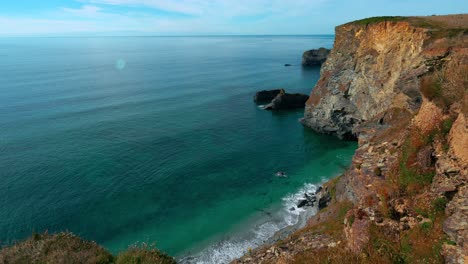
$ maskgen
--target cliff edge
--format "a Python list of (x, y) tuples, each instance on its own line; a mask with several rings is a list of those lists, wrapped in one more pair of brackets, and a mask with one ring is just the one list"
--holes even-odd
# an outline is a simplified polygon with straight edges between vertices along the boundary
[(305, 228), (278, 242), (250, 252), (235, 263), (467, 263), (468, 245), (468, 155), (468, 15), (423, 17), (378, 17), (356, 21), (337, 27), (334, 47), (321, 69), (321, 76), (307, 102), (302, 124), (316, 131), (359, 142), (351, 167), (341, 176), (325, 184), (323, 190), (332, 196), (331, 204), (311, 219)]
[(330, 55), (327, 60), (322, 66), (321, 77), (308, 100), (303, 121), (304, 125), (322, 133), (335, 134), (341, 138), (356, 139), (359, 133), (355, 128), (365, 122), (370, 121), (393, 107), (397, 107), (411, 113), (418, 111), (422, 103), (422, 96), (420, 86), (422, 76), (435, 69), (451, 59), (458, 49), (463, 47), (464, 32), (466, 32), (466, 15), (453, 16), (437, 17), (387, 17), (367, 19), (350, 23), (337, 27), (335, 43)]

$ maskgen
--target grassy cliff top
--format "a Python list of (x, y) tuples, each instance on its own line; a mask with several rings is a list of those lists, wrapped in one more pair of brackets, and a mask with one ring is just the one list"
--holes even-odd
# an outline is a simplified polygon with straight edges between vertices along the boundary
[(404, 21), (409, 23), (415, 26), (434, 29), (468, 29), (468, 14), (458, 14), (454, 15), (445, 15), (439, 16), (435, 15), (431, 16), (406, 17), (402, 16), (390, 16), (372, 17), (354, 21), (344, 25), (367, 25), (386, 21), (393, 22), (397, 22)]
[(418, 27), (427, 29), (432, 40), (442, 38), (451, 38), (468, 33), (468, 14), (458, 14), (454, 15), (445, 15), (439, 16), (435, 15), (429, 16), (417, 16), (411, 17), (397, 16), (393, 16), (371, 17), (347, 23), (341, 26), (363, 26), (367, 27), (369, 25), (376, 24), (382, 22), (407, 22), (411, 25)]

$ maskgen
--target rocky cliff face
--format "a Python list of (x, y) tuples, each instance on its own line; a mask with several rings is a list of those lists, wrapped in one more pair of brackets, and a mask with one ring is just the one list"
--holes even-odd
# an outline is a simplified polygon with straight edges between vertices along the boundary
[(319, 132), (335, 135), (341, 138), (359, 140), (359, 146), (353, 158), (352, 165), (342, 176), (327, 184), (332, 197), (332, 204), (310, 220), (308, 226), (275, 245), (256, 250), (238, 262), (245, 263), (418, 263), (461, 263), (467, 262), (468, 240), (468, 131), (468, 15), (428, 17), (393, 17), (365, 19), (337, 27), (334, 48), (321, 70), (321, 76), (306, 105), (303, 124)]
[(356, 138), (358, 133), (354, 129), (362, 123), (373, 119), (394, 106), (413, 113), (418, 110), (422, 102), (422, 96), (420, 90), (420, 77), (434, 68), (434, 63), (448, 56), (450, 51), (450, 46), (438, 45), (433, 41), (428, 33), (430, 29), (416, 26), (407, 21), (383, 21), (375, 24), (352, 23), (337, 27), (334, 47), (329, 57), (322, 67), (320, 80), (314, 89), (307, 104), (303, 121), (305, 125), (323, 133), (335, 134), (342, 138)]

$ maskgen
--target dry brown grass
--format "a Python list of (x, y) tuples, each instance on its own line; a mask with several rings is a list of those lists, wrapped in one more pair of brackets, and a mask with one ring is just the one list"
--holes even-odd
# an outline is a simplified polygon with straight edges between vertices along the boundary
[(31, 264), (79, 264), (109, 264), (113, 263), (120, 264), (172, 264), (176, 263), (174, 259), (159, 251), (155, 248), (145, 244), (130, 247), (127, 251), (123, 252), (116, 257), (112, 256), (107, 250), (93, 242), (84, 240), (68, 232), (64, 232), (52, 235), (46, 233), (42, 234), (34, 234), (26, 240), (9, 247), (4, 248), (0, 250), (0, 264)]
[(467, 28), (468, 26), (468, 15), (466, 14), (455, 14), (455, 15), (433, 16), (428, 16), (416, 17), (416, 19), (419, 19), (427, 21), (427, 22), (442, 26), (446, 28)]
[(158, 250), (154, 247), (146, 244), (136, 245), (131, 247), (126, 251), (118, 255), (116, 262), (116, 264), (174, 264), (177, 262), (173, 258)]
[(65, 263), (88, 263), (97, 264), (112, 263), (113, 259), (112, 255), (100, 246), (93, 242), (85, 241), (78, 237), (70, 233), (61, 233), (52, 235), (46, 234), (35, 234), (27, 240), (10, 247), (4, 248), (0, 251), (0, 263), (58, 263), (56, 264)]
[(444, 110), (448, 110), (453, 104), (461, 101), (468, 88), (468, 64), (465, 64), (461, 61), (455, 60), (450, 60), (442, 69), (438, 69), (432, 73), (421, 78), (421, 91), (425, 97), (432, 101)]

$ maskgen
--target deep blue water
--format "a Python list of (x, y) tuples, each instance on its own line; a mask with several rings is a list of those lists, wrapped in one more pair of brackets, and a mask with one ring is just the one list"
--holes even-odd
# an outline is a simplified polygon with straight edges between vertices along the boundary
[[(274, 113), (259, 109), (253, 102), (253, 94), (258, 90), (282, 87), (289, 92), (309, 93), (319, 77), (319, 68), (303, 69), (300, 65), (302, 52), (308, 49), (332, 46), (334, 36), (271, 36), (227, 37), (116, 37), (92, 38), (2, 38), (0, 43), (0, 240), (4, 245), (27, 237), (33, 232), (69, 230), (85, 238), (97, 241), (115, 253), (136, 242), (155, 242), (158, 247), (176, 256), (198, 253), (216, 245), (222, 245), (241, 230), (248, 230), (270, 221), (261, 215), (264, 210), (281, 210), (288, 196), (297, 192), (307, 183), (316, 184), (341, 172), (349, 163), (356, 144), (313, 133), (296, 122), (303, 115), (302, 110)], [(289, 177), (284, 180), (273, 176), (279, 170), (288, 172)], [(294, 67), (284, 67), (284, 63), (292, 63)]]

